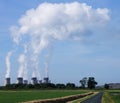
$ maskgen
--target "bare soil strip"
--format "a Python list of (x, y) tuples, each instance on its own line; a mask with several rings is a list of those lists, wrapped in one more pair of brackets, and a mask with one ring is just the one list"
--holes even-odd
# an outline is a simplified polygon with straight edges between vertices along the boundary
[(75, 100), (81, 98), (82, 98), (86, 96), (94, 94), (92, 93), (94, 92), (91, 92), (83, 94), (74, 95), (63, 97), (51, 99), (39, 100), (31, 101), (25, 102), (21, 102), (24, 103), (64, 103)]

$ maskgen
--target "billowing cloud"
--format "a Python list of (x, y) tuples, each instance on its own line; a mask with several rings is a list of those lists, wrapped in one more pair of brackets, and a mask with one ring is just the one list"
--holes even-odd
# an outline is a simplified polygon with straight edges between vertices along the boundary
[[(106, 8), (99, 8), (95, 9), (85, 3), (73, 2), (71, 3), (58, 3), (60, 4), (54, 3), (44, 3), (40, 4), (37, 8), (33, 8), (27, 11), (26, 12), (19, 20), (19, 25), (17, 26), (12, 26), (11, 29), (13, 41), (19, 46), (19, 44), (26, 44), (29, 51), (30, 51), (31, 55), (30, 57), (32, 62), (33, 63), (35, 68), (34, 71), (36, 70), (38, 70), (39, 64), (39, 57), (42, 50), (43, 50), (50, 45), (52, 41), (56, 40), (69, 40), (67, 39), (74, 40), (81, 40), (82, 38), (83, 37), (88, 35), (89, 33), (94, 32), (94, 27), (98, 27), (104, 24), (110, 19), (109, 16), (109, 10)], [(25, 60), (23, 59), (18, 61), (21, 63)], [(48, 66), (49, 65), (45, 64), (46, 65)], [(36, 72), (32, 73), (34, 74)], [(27, 41), (27, 45), (26, 43)]]
[[(35, 38), (35, 39), (38, 38), (38, 39), (50, 37), (55, 39), (60, 40), (68, 38), (73, 38), (77, 36), (79, 39), (81, 34), (88, 29), (89, 29), (95, 26), (98, 26), (109, 20), (109, 16), (108, 13), (109, 13), (108, 9), (104, 8), (105, 9), (97, 8), (99, 9), (94, 9), (90, 6), (84, 3), (72, 2), (74, 3), (68, 3), (62, 4), (64, 3), (59, 4), (45, 3), (41, 4), (35, 9), (31, 9), (27, 11), (26, 12), (19, 20), (19, 27), (14, 26), (13, 28), (12, 26), (12, 32), (13, 39), (16, 43), (20, 42), (21, 38), (25, 35), (28, 35)], [(44, 43), (43, 45), (45, 45)]]

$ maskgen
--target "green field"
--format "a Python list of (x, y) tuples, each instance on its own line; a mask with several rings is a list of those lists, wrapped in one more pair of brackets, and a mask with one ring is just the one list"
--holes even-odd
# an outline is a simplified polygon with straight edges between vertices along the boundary
[(120, 103), (120, 92), (110, 92), (109, 94), (114, 101), (116, 103)]
[(16, 103), (26, 101), (41, 99), (55, 98), (60, 97), (71, 95), (77, 94), (81, 94), (89, 91), (74, 90), (35, 90), (37, 91), (33, 90), (35, 91), (0, 91), (0, 103)]
[(120, 103), (120, 90), (107, 90), (109, 91), (105, 91), (103, 96), (104, 98), (103, 103)]
[[(19, 91), (18, 90), (16, 91), (0, 91), (0, 103), (15, 103), (29, 101), (33, 100), (46, 99), (55, 98), (67, 96), (72, 95), (85, 93), (90, 91), (88, 90), (25, 90), (27, 91), (23, 90)], [(106, 90), (108, 91), (104, 91), (104, 96), (103, 94), (104, 100), (103, 98), (103, 103), (120, 103), (120, 90)], [(82, 99), (77, 99), (79, 100), (77, 101), (81, 101)], [(83, 100), (86, 98), (87, 98), (86, 96)]]

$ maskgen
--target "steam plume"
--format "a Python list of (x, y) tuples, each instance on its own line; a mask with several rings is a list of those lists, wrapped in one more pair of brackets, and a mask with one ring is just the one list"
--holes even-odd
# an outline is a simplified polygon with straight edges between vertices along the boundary
[[(33, 69), (33, 76), (38, 75), (36, 76), (40, 77), (39, 70), (39, 59), (40, 55), (43, 50), (51, 45), (51, 41), (64, 40), (82, 40), (83, 38), (88, 36), (85, 34), (89, 34), (90, 32), (94, 32), (94, 28), (102, 25), (107, 21), (110, 19), (108, 13), (109, 15), (109, 10), (106, 8), (99, 8), (95, 9), (88, 5), (84, 3), (74, 2), (71, 3), (64, 3), (56, 4), (50, 3), (43, 3), (39, 5), (36, 9), (33, 8), (27, 11), (26, 12), (19, 20), (19, 25), (17, 26), (12, 26), (11, 29), (13, 40), (18, 46), (21, 44), (26, 44), (24, 41), (28, 42), (27, 46), (29, 51), (30, 55), (28, 58), (31, 60), (32, 64), (30, 64)], [(21, 64), (20, 68), (22, 68), (19, 70), (22, 70), (23, 66), (25, 67), (24, 63), (25, 61), (25, 54), (23, 55), (21, 55), (19, 59), (19, 63)], [(48, 67), (48, 63), (45, 63), (46, 68)], [(18, 74), (24, 74), (20, 71), (19, 72), (21, 73)], [(46, 71), (48, 70), (47, 68)]]
[(5, 77), (7, 78), (10, 77), (11, 64), (10, 60), (12, 53), (11, 51), (7, 53), (6, 60), (6, 64), (7, 68)]
[(24, 53), (19, 56), (18, 61), (20, 66), (18, 72), (18, 77), (23, 77), (25, 81), (26, 79), (27, 81), (27, 59), (26, 55), (27, 51), (27, 45), (24, 45)]

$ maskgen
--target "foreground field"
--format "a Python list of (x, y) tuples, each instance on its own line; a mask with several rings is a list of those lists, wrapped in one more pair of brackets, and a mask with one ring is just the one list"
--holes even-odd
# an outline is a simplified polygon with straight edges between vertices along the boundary
[[(88, 90), (37, 90), (25, 91), (21, 90), (23, 91), (0, 91), (0, 103), (18, 103), (28, 101), (38, 100), (42, 99), (46, 99), (57, 98), (67, 96), (78, 94), (81, 94), (91, 92)], [(104, 91), (103, 100), (103, 102), (101, 103), (120, 103), (120, 90), (106, 90), (108, 91)], [(85, 99), (92, 97), (90, 96), (83, 98), (77, 100), (71, 103), (80, 103), (82, 101), (87, 100)]]
[(109, 91), (105, 91), (104, 94), (103, 99), (103, 103), (120, 103), (120, 90), (107, 90)]
[(116, 103), (120, 103), (120, 91), (118, 92), (110, 92), (109, 94), (114, 101)]
[(43, 90), (37, 91), (33, 90), (35, 91), (0, 91), (0, 103), (16, 103), (20, 102), (33, 100), (42, 99), (54, 98), (67, 96), (71, 95), (80, 94), (88, 92), (89, 91), (74, 90)]

